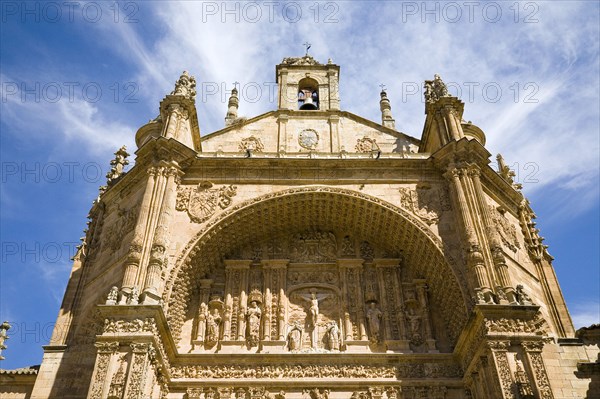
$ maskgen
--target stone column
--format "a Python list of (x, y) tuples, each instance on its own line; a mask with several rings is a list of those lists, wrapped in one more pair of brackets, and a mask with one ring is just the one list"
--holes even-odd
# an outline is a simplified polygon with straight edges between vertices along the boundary
[(148, 176), (140, 209), (134, 233), (125, 262), (125, 268), (121, 291), (121, 297), (120, 304), (125, 304), (132, 290), (136, 283), (145, 240), (145, 234), (150, 213), (152, 200), (158, 171), (155, 167), (151, 167), (147, 170)]
[(489, 242), (490, 242), (490, 249), (497, 277), (501, 288), (506, 293), (508, 300), (512, 303), (516, 303), (516, 299), (508, 271), (508, 266), (502, 250), (501, 240), (491, 217), (488, 203), (485, 198), (480, 178), (481, 170), (473, 165), (469, 172), (473, 184), (475, 196), (478, 203)]
[[(342, 298), (344, 322), (343, 328), (346, 342), (351, 341), (368, 341), (365, 323), (364, 295), (362, 287), (362, 281), (361, 277), (364, 260), (353, 258), (351, 259), (338, 259), (337, 263), (339, 268), (342, 285)], [(356, 325), (357, 335), (353, 335), (354, 325)], [(351, 316), (347, 318), (346, 314)]]
[(271, 341), (271, 326), (273, 315), (272, 296), (271, 289), (277, 290), (277, 287), (272, 287), (272, 272), (268, 265), (263, 262), (263, 274), (264, 288), (263, 309), (262, 324), (263, 338), (261, 338), (265, 341)]
[(100, 342), (95, 344), (97, 349), (97, 353), (92, 380), (87, 397), (91, 399), (103, 399), (109, 387), (110, 383), (108, 376), (112, 358), (119, 348), (119, 342)]
[(537, 392), (537, 396), (541, 399), (554, 399), (554, 398), (545, 366), (543, 361), (542, 354), (544, 343), (541, 341), (534, 341), (532, 342), (522, 342), (521, 345), (524, 351), (528, 370), (528, 374), (532, 376), (535, 383), (535, 389)]
[(450, 180), (450, 186), (454, 195), (454, 201), (458, 206), (456, 207), (464, 233), (467, 246), (467, 263), (470, 270), (470, 275), (474, 288), (489, 291), (490, 284), (481, 247), (476, 235), (471, 216), (469, 205), (466, 198), (463, 186), (464, 170), (456, 167), (451, 167), (445, 176)]
[(280, 114), (277, 119), (278, 125), (278, 138), (279, 144), (278, 142), (279, 149), (278, 147), (278, 152), (286, 152), (288, 144), (287, 132), (287, 128), (289, 117), (287, 114)]
[(160, 291), (162, 283), (162, 271), (167, 265), (166, 253), (169, 241), (169, 226), (172, 220), (175, 208), (177, 184), (177, 180), (181, 172), (177, 167), (170, 167), (165, 170), (166, 178), (165, 191), (160, 210), (159, 217), (150, 254), (150, 258), (143, 292), (144, 294), (144, 304), (155, 304), (159, 302), (161, 296)]

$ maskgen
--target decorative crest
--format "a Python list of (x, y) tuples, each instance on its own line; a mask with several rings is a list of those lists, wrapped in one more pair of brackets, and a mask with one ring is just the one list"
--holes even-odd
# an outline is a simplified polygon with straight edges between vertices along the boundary
[(297, 65), (301, 66), (312, 65), (323, 65), (317, 61), (311, 56), (307, 54), (303, 57), (287, 57), (283, 59), (282, 64), (287, 65)]
[(440, 75), (435, 74), (433, 80), (426, 80), (424, 84), (425, 91), (424, 94), (426, 103), (434, 103), (438, 101), (442, 97), (450, 97), (450, 93), (449, 95), (446, 84), (441, 79)]
[(191, 100), (194, 100), (196, 95), (196, 81), (194, 77), (189, 75), (188, 71), (184, 71), (177, 82), (176, 82), (174, 90), (171, 93), (171, 95), (178, 95), (183, 96)]

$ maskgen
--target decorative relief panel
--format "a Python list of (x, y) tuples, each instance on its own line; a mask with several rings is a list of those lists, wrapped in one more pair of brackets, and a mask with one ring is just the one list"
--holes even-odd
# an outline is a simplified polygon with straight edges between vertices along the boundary
[(399, 189), (401, 206), (417, 216), (428, 225), (437, 224), (440, 216), (442, 212), (450, 210), (450, 202), (448, 194), (444, 188), (431, 188), (428, 186), (417, 186), (416, 190), (404, 187)]
[(336, 238), (334, 234), (330, 232), (312, 231), (295, 235), (292, 239), (289, 257), (291, 262), (302, 262), (311, 263), (333, 261), (337, 258), (337, 247)]
[(513, 225), (499, 208), (490, 205), (490, 212), (492, 219), (504, 245), (506, 245), (511, 251), (515, 252), (522, 247), (518, 239), (516, 227)]
[(195, 187), (183, 186), (178, 186), (176, 208), (179, 211), (187, 211), (191, 221), (197, 223), (201, 223), (205, 221), (213, 215), (217, 209), (217, 206), (222, 209), (226, 209), (231, 203), (233, 198), (237, 193), (237, 187), (232, 185), (214, 188), (211, 182), (204, 182)]
[(377, 151), (380, 149), (376, 142), (376, 140), (365, 136), (361, 138), (357, 139), (357, 143), (355, 146), (356, 151), (360, 153), (370, 153), (373, 151)]
[(108, 249), (112, 251), (118, 250), (121, 246), (123, 242), (123, 238), (135, 228), (140, 207), (137, 205), (127, 209), (117, 209), (117, 217), (114, 221), (104, 232), (105, 238), (102, 243), (102, 249)]

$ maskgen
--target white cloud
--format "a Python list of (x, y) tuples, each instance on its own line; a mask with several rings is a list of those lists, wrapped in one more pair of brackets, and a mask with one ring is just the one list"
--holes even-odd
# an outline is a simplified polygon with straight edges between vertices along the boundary
[(600, 324), (600, 302), (595, 301), (583, 304), (581, 303), (575, 305), (571, 307), (571, 314), (572, 320), (576, 329), (589, 326), (593, 324)]

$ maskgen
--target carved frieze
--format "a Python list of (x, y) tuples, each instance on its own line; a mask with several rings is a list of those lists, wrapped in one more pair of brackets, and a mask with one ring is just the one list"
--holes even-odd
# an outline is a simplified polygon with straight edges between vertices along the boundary
[(217, 208), (226, 209), (231, 203), (233, 198), (237, 193), (237, 187), (232, 185), (214, 188), (211, 182), (204, 182), (195, 187), (183, 186), (178, 186), (176, 208), (179, 211), (187, 211), (191, 221), (197, 223), (202, 223), (212, 216), (216, 212)]
[(105, 319), (103, 333), (129, 333), (150, 332), (154, 334), (158, 331), (155, 320), (150, 318), (143, 319), (145, 320), (139, 319), (129, 320)]
[(203, 365), (175, 366), (171, 368), (171, 375), (175, 378), (199, 379), (242, 378), (276, 379), (283, 378), (395, 378), (397, 375), (397, 369), (393, 366), (378, 366), (356, 365), (347, 364), (341, 365), (322, 365), (290, 364), (267, 365), (251, 365), (247, 366), (239, 365), (215, 365), (207, 366)]

